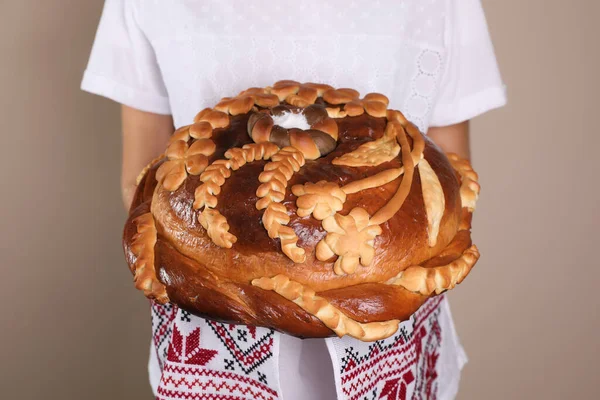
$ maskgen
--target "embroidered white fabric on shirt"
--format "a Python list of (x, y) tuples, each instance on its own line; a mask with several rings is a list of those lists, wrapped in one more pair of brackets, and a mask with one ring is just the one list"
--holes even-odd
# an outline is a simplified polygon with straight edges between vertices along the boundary
[(156, 391), (157, 399), (164, 400), (197, 398), (200, 393), (206, 398), (224, 399), (275, 400), (279, 398), (278, 358), (276, 352), (278, 348), (278, 335), (271, 329), (228, 324), (205, 320), (179, 309), (173, 323), (169, 346), (166, 356), (163, 360), (162, 375)]
[[(429, 65), (419, 68), (419, 63), (426, 64), (433, 53), (438, 61), (445, 56), (446, 0), (415, 1), (407, 0), (394, 2), (374, 1), (367, 7), (360, 1), (345, 1), (319, 2), (315, 1), (299, 2), (293, 6), (269, 6), (269, 14), (253, 2), (237, 3), (234, 8), (230, 2), (208, 1), (200, 7), (196, 3), (179, 1), (165, 11), (164, 21), (178, 21), (148, 28), (149, 38), (155, 51), (169, 95), (176, 126), (186, 124), (202, 108), (215, 104), (224, 96), (236, 94), (247, 88), (249, 81), (255, 86), (267, 86), (280, 79), (323, 82), (339, 87), (352, 87), (364, 94), (375, 91), (384, 92), (391, 100), (390, 107), (400, 109), (410, 108), (418, 118), (417, 125), (424, 131), (433, 106), (434, 90), (419, 83), (410, 85)], [(441, 64), (432, 74), (436, 86), (442, 69)], [(141, 14), (151, 14), (153, 5)], [(186, 82), (183, 86), (179, 80), (186, 75)], [(180, 54), (186, 57), (172, 57), (171, 54)], [(141, 25), (152, 23), (143, 19)], [(305, 13), (309, 18), (300, 18)]]

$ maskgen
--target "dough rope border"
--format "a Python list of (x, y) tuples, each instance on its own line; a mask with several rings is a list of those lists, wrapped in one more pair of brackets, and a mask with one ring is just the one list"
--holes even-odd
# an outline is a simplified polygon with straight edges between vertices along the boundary
[(390, 336), (397, 331), (400, 320), (393, 320), (381, 322), (360, 323), (349, 317), (325, 299), (319, 296), (311, 289), (297, 282), (290, 280), (286, 275), (278, 275), (271, 278), (265, 277), (253, 280), (252, 285), (265, 290), (271, 290), (300, 306), (302, 309), (316, 317), (340, 337), (347, 335), (365, 341), (376, 341)]
[(461, 256), (447, 265), (430, 268), (426, 268), (419, 266), (412, 266), (399, 273), (397, 276), (390, 279), (386, 283), (390, 285), (399, 285), (410, 291), (424, 295), (439, 294), (445, 291), (453, 288), (465, 278), (480, 257), (480, 253), (475, 245), (473, 245), (465, 250)]
[(132, 253), (136, 256), (136, 260), (133, 266), (134, 279), (135, 287), (143, 292), (145, 296), (156, 301), (161, 304), (167, 304), (169, 300), (165, 287), (157, 278), (155, 267), (155, 260), (154, 249), (157, 239), (157, 232), (153, 216), (150, 212), (137, 216), (133, 221), (136, 226), (136, 232), (133, 237), (131, 248)]

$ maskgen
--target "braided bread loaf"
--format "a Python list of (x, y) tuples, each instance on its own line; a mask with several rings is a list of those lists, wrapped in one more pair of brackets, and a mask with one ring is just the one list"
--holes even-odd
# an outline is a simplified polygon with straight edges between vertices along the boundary
[(269, 327), (301, 337), (351, 336), (368, 342), (393, 335), (400, 321), (408, 319), (428, 298), (453, 288), (464, 279), (480, 256), (470, 237), (470, 222), (479, 191), (477, 176), (468, 162), (453, 155), (446, 156), (398, 111), (388, 109), (389, 100), (383, 95), (371, 92), (363, 97), (354, 89), (335, 89), (327, 85), (282, 80), (267, 88), (251, 88), (198, 113), (192, 124), (176, 130), (164, 154), (143, 170), (124, 232), (124, 250), (138, 289), (159, 303), (172, 302), (197, 315), (223, 321)]

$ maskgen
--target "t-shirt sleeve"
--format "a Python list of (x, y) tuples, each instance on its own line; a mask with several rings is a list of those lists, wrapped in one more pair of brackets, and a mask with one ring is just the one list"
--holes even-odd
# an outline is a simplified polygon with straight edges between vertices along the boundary
[(448, 46), (448, 63), (440, 85), (438, 98), (432, 113), (431, 126), (446, 126), (465, 121), (488, 111), (506, 105), (506, 96), (505, 87), (502, 81), (482, 6), (480, 0), (451, 0), (451, 4), (446, 39)]
[(138, 12), (135, 3), (131, 0), (106, 0), (87, 67), (85, 71), (81, 85), (82, 90), (106, 97), (122, 104), (144, 111), (162, 114), (171, 114), (167, 91), (164, 84), (154, 51), (148, 39), (140, 27)]

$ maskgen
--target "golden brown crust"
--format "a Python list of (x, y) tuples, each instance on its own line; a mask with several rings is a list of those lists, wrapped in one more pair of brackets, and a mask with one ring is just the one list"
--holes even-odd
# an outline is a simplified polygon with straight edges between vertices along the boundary
[(398, 329), (399, 320), (393, 320), (381, 322), (360, 323), (348, 317), (330, 303), (325, 299), (316, 295), (314, 291), (296, 282), (290, 281), (289, 278), (283, 275), (278, 275), (272, 278), (262, 278), (253, 280), (252, 284), (265, 290), (272, 290), (298, 305), (306, 311), (315, 316), (340, 337), (347, 335), (363, 341), (375, 341), (391, 336)]
[[(154, 279), (154, 286), (142, 286), (151, 297), (157, 283), (164, 286), (166, 296), (181, 307), (201, 316), (229, 322), (268, 326), (303, 338), (347, 334), (363, 340), (374, 340), (394, 333), (398, 322), (406, 319), (431, 296), (456, 286), (470, 270), (479, 255), (470, 240), (470, 220), (479, 189), (477, 178), (469, 163), (450, 155), (450, 161), (397, 110), (388, 110), (389, 99), (375, 92), (360, 98), (357, 91), (282, 80), (267, 88), (251, 88), (198, 113), (193, 124), (175, 131), (164, 157), (150, 164), (139, 183), (124, 234), (124, 249), (133, 273), (138, 263), (145, 262), (144, 279)], [(270, 115), (285, 109), (300, 110), (292, 104), (299, 104), (313, 130), (283, 129), (275, 125)], [(137, 218), (146, 213), (151, 217), (155, 233), (146, 235), (147, 248), (153, 247), (152, 257), (146, 249), (142, 258)]]

